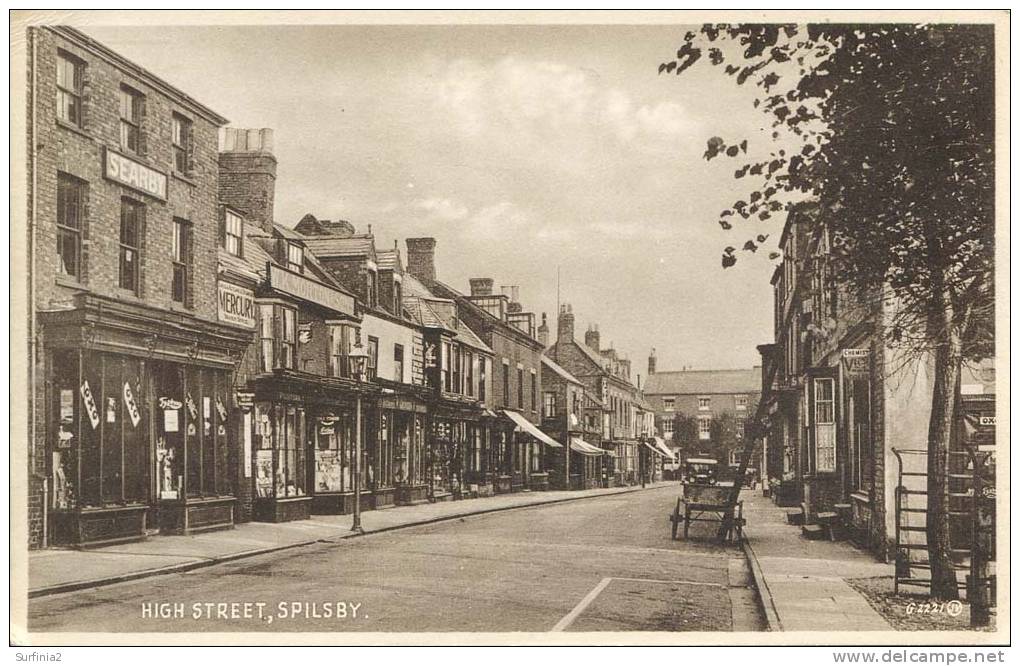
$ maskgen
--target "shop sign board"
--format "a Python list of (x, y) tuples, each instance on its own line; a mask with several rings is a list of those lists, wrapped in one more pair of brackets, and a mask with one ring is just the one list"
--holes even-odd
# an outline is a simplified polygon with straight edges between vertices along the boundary
[(167, 185), (168, 179), (166, 173), (159, 171), (121, 154), (107, 148), (104, 152), (104, 175), (109, 179), (153, 197), (167, 201)]
[(863, 378), (869, 376), (869, 362), (870, 350), (865, 348), (859, 348), (855, 349), (843, 349), (842, 356), (845, 373), (850, 378)]
[(218, 316), (220, 321), (235, 324), (249, 328), (254, 328), (256, 324), (256, 313), (254, 293), (250, 290), (233, 284), (221, 281), (218, 285)]
[(329, 286), (307, 278), (299, 274), (288, 271), (272, 264), (268, 264), (269, 285), (276, 290), (340, 313), (355, 315), (355, 306), (353, 297)]
[(96, 403), (87, 380), (85, 380), (80, 387), (80, 393), (82, 397), (85, 409), (89, 417), (93, 429), (97, 428), (100, 422), (100, 414)]

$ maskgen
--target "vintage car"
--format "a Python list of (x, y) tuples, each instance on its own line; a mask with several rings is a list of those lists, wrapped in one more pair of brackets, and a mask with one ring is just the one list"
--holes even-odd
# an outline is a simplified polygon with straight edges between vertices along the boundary
[(684, 483), (688, 484), (705, 485), (715, 485), (717, 482), (717, 474), (718, 460), (711, 458), (689, 458), (684, 461)]

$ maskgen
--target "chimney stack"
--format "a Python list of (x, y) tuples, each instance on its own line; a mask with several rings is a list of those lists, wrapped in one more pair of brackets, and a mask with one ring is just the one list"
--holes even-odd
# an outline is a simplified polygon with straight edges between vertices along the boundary
[(561, 305), (558, 321), (558, 339), (568, 343), (574, 340), (574, 317), (571, 306), (568, 304)]
[(220, 133), (220, 149), (218, 157), (219, 186), (218, 191), (219, 201), (244, 212), (248, 219), (258, 223), (264, 230), (271, 230), (274, 218), (275, 183), (277, 170), (277, 161), (273, 153), (273, 130), (268, 128), (256, 129), (245, 129), (226, 127)]
[(600, 335), (597, 324), (589, 327), (585, 335), (585, 345), (596, 352), (600, 351)]
[(471, 296), (473, 297), (484, 296), (492, 296), (494, 281), (492, 278), (471, 278), (469, 280)]
[(538, 328), (538, 339), (544, 347), (549, 347), (549, 328), (547, 322), (547, 315), (543, 311), (541, 324)]
[(652, 348), (651, 352), (648, 358), (648, 376), (655, 374), (656, 370), (656, 353), (655, 348)]
[(411, 275), (419, 280), (427, 287), (431, 287), (436, 282), (435, 253), (436, 239), (429, 237), (420, 238), (407, 238), (406, 243), (408, 252), (407, 261), (407, 270)]

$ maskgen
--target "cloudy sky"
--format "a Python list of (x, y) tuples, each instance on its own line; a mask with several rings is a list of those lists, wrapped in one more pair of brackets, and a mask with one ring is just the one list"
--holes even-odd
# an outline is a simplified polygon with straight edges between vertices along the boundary
[[(756, 345), (771, 340), (771, 265), (764, 253), (744, 254), (734, 269), (720, 267), (721, 249), (747, 237), (719, 229), (717, 212), (747, 194), (732, 177), (734, 162), (702, 160), (707, 137), (750, 136), (752, 153), (768, 149), (760, 130), (764, 120), (751, 104), (752, 91), (739, 88), (706, 63), (680, 77), (657, 74), (657, 65), (676, 52), (686, 26), (394, 26), (110, 27), (82, 25), (84, 31), (171, 82), (231, 120), (233, 127), (273, 127), (279, 164), (275, 214), (279, 223), (292, 227), (304, 214), (349, 220), (361, 231), (371, 224), (380, 248), (420, 234), (436, 237), (439, 278), (467, 292), (470, 277), (494, 277), (496, 285), (519, 285), (524, 309), (548, 313), (554, 331), (559, 267), (561, 301), (572, 305), (581, 338), (586, 324), (598, 322), (604, 346), (611, 342), (643, 375), (649, 349), (657, 348), (660, 369), (741, 367), (757, 363)], [(761, 226), (777, 238), (781, 217)]]

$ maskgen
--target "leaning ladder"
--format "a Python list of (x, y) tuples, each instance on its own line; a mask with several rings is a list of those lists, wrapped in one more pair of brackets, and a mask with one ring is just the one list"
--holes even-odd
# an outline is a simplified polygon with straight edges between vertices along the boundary
[[(927, 587), (930, 594), (930, 573), (925, 576), (924, 571), (930, 572), (931, 565), (927, 559), (915, 560), (910, 557), (912, 553), (920, 551), (927, 557), (927, 467), (926, 460), (922, 471), (904, 471), (904, 456), (927, 456), (928, 451), (921, 449), (903, 449), (891, 448), (898, 461), (898, 478), (895, 494), (895, 565), (894, 594), (899, 594), (900, 586)], [(965, 519), (971, 515), (966, 508), (966, 500), (972, 497), (963, 486), (973, 477), (969, 474), (951, 471), (958, 466), (953, 464), (953, 456), (966, 462), (967, 451), (951, 451), (949, 480), (950, 486), (949, 498), (951, 529), (953, 519)], [(950, 550), (954, 560), (954, 571), (965, 571), (969, 569), (970, 548), (956, 548)], [(908, 479), (921, 478), (925, 489), (908, 488)], [(959, 589), (966, 589), (966, 579), (958, 576), (957, 585)], [(910, 520), (910, 516), (920, 516), (922, 525)], [(911, 534), (922, 537), (923, 543), (911, 540)], [(911, 502), (912, 496), (922, 499), (919, 503)], [(956, 508), (963, 503), (964, 508)]]

